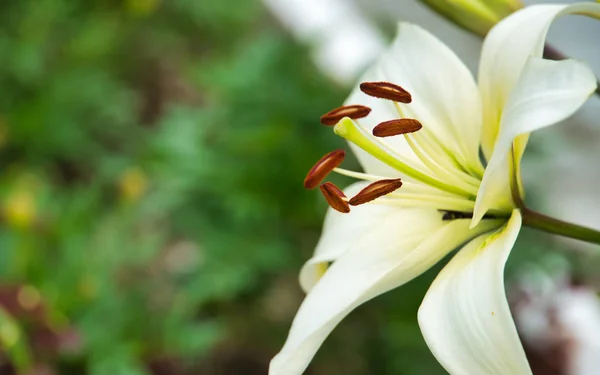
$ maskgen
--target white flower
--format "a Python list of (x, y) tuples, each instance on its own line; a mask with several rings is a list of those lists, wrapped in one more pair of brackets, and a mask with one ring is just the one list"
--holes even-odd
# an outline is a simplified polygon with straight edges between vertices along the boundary
[[(517, 12), (497, 25), (487, 36), (482, 52), (478, 86), (462, 62), (437, 39), (417, 26), (402, 23), (392, 47), (363, 78), (362, 92), (358, 87), (351, 95), (346, 106), (325, 116), (324, 123), (335, 123), (335, 132), (348, 140), (365, 171), (361, 174), (337, 168), (342, 159), (339, 152), (329, 155), (310, 171), (306, 184), (313, 188), (331, 170), (367, 181), (353, 184), (342, 193), (329, 183), (322, 185), (322, 190), (330, 204), (340, 212), (329, 210), (315, 255), (303, 267), (300, 277), (301, 284), (308, 294), (297, 314), (284, 347), (271, 362), (269, 375), (293, 375), (302, 373), (328, 334), (355, 307), (376, 296), (404, 284), (424, 272), (454, 249), (462, 247), (439, 274), (427, 293), (419, 310), (418, 319), (425, 340), (440, 363), (450, 374), (481, 375), (531, 374), (506, 301), (503, 280), (504, 265), (522, 225), (522, 215), (517, 204), (522, 196), (519, 165), (530, 132), (565, 119), (578, 109), (596, 88), (595, 74), (584, 64), (575, 60), (549, 61), (541, 58), (547, 29), (558, 15), (573, 13), (600, 16), (600, 4), (584, 3), (569, 6), (557, 5), (533, 6)], [(370, 182), (384, 180), (364, 190)]]

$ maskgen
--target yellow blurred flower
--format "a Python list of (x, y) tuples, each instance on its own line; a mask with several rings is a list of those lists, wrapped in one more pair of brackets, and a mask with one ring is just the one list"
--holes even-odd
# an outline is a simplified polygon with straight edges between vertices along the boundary
[(35, 220), (37, 212), (36, 201), (35, 196), (32, 191), (25, 189), (18, 189), (8, 195), (3, 206), (3, 213), (6, 220), (9, 225), (17, 228), (26, 229), (31, 227)]
[(98, 286), (96, 281), (94, 277), (88, 274), (84, 274), (80, 279), (78, 287), (80, 294), (84, 297), (88, 299), (92, 299), (96, 297), (98, 293)]
[(39, 292), (36, 288), (32, 286), (27, 285), (20, 288), (17, 295), (17, 300), (20, 306), (27, 310), (32, 310), (39, 306), (41, 302), (41, 296)]
[(17, 344), (21, 337), (21, 333), (19, 328), (13, 320), (7, 318), (3, 320), (0, 324), (0, 339), (3, 344), (6, 348), (11, 348)]
[(145, 174), (141, 169), (136, 167), (132, 167), (124, 171), (121, 175), (118, 183), (121, 197), (123, 200), (131, 202), (137, 201), (145, 192), (148, 186), (148, 182), (147, 178)]
[(517, 10), (521, 9), (523, 5), (520, 0), (492, 0), (488, 1), (478, 0), (420, 0), (424, 3), (451, 21), (468, 30), (478, 35), (485, 36), (492, 27), (501, 20)]
[(125, 5), (126, 9), (132, 14), (136, 16), (146, 16), (151, 14), (157, 9), (160, 4), (160, 0), (126, 0)]

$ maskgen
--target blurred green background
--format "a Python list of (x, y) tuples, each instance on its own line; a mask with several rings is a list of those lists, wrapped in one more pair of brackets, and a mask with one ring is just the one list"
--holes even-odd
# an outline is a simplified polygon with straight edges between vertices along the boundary
[(29, 371), (68, 374), (265, 374), (268, 361), (281, 344), (301, 296), (295, 277), (301, 260), (308, 258), (319, 232), (324, 206), (317, 195), (302, 189), (303, 176), (316, 157), (341, 141), (319, 130), (318, 117), (343, 99), (344, 89), (333, 87), (312, 66), (305, 50), (297, 46), (257, 1), (133, 0), (33, 0), (1, 2), (0, 8), (0, 274), (3, 280), (0, 289), (0, 336), (4, 349), (0, 374)]
[[(318, 124), (318, 116), (341, 104), (349, 88), (334, 85), (314, 67), (305, 48), (296, 44), (258, 1), (240, 0), (209, 1), (183, 0), (13, 0), (0, 3), (0, 345), (0, 374), (80, 374), (103, 375), (266, 374), (270, 358), (280, 349), (302, 296), (296, 274), (315, 246), (326, 207), (319, 194), (302, 188), (305, 172), (322, 154), (344, 144)], [(424, 292), (435, 274), (435, 269), (409, 285), (360, 308), (336, 330), (316, 358), (308, 374), (444, 374), (422, 341), (415, 317)], [(529, 251), (515, 257), (515, 265), (537, 255), (527, 232), (522, 240)], [(547, 252), (548, 241), (535, 245)]]

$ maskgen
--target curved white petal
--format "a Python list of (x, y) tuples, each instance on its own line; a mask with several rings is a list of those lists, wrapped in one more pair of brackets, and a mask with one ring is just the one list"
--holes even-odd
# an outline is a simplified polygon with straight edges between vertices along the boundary
[[(494, 150), (485, 172), (476, 201), (474, 216), (474, 223), (485, 214), (490, 207), (498, 202), (505, 201), (510, 193), (509, 178), (509, 154), (514, 139), (521, 134), (526, 134), (535, 130), (552, 125), (563, 120), (571, 115), (583, 104), (596, 88), (596, 80), (593, 72), (586, 64), (575, 60), (552, 61), (539, 58), (530, 58), (524, 68), (520, 78), (510, 95), (505, 106), (501, 119), (500, 133), (497, 138)], [(520, 142), (515, 152), (515, 161), (519, 162), (526, 142)]]
[[(298, 375), (302, 373), (324, 340), (339, 322), (356, 307), (380, 294), (406, 283), (429, 268), (450, 251), (474, 236), (498, 227), (502, 223), (487, 220), (473, 230), (469, 230), (469, 220), (442, 221), (440, 213), (434, 210), (406, 210), (404, 216), (393, 221), (384, 221), (365, 238), (355, 242), (328, 270), (307, 296), (300, 308), (292, 325), (287, 341), (278, 355), (271, 361), (269, 375)], [(419, 226), (426, 226), (432, 229), (429, 233), (419, 230)]]
[(458, 159), (471, 164), (479, 164), (479, 142), (481, 126), (481, 100), (478, 88), (470, 71), (451, 50), (434, 36), (420, 27), (412, 24), (399, 23), (397, 36), (390, 49), (380, 59), (378, 66), (386, 80), (401, 86), (411, 93), (413, 99), (410, 104), (402, 106), (403, 110), (423, 123)]
[[(406, 210), (402, 208), (379, 204), (366, 204), (353, 207), (350, 213), (344, 214), (330, 208), (327, 212), (321, 236), (317, 245), (313, 256), (303, 266), (300, 273), (300, 285), (305, 292), (309, 292), (323, 275), (327, 268), (328, 264), (334, 261), (355, 244), (359, 242), (371, 243), (373, 247), (381, 247), (383, 241), (389, 240), (388, 236), (380, 237), (373, 237), (373, 230), (384, 222), (394, 222), (401, 221), (406, 215)], [(370, 183), (368, 182), (357, 182), (344, 189), (344, 193), (349, 197), (353, 196)], [(428, 233), (435, 230), (439, 225), (437, 220), (426, 220), (416, 229)], [(437, 218), (437, 213), (431, 213), (433, 218)]]
[(485, 234), (473, 240), (461, 250), (457, 254), (444, 268), (436, 278), (427, 293), (418, 313), (419, 324), (425, 340), (437, 359), (451, 375), (518, 375), (531, 373), (524, 351), (518, 337), (505, 294), (503, 278), (504, 266), (521, 227), (521, 215), (516, 209), (506, 227), (492, 235)]
[(481, 141), (483, 151), (486, 158), (490, 158), (498, 132), (501, 114), (513, 88), (516, 84), (529, 57), (541, 57), (548, 29), (555, 18), (561, 15), (574, 13), (600, 17), (600, 4), (586, 3), (578, 3), (570, 5), (538, 5), (526, 7), (503, 20), (492, 29), (485, 39), (482, 51), (478, 80), (483, 102), (484, 122)]
[[(415, 25), (400, 22), (396, 38), (388, 51), (382, 55), (372, 69), (360, 81), (388, 81), (401, 86), (411, 93), (413, 100), (409, 105), (400, 105), (404, 116), (416, 118), (442, 142), (444, 147), (450, 150), (456, 158), (471, 166), (479, 165), (479, 143), (481, 124), (481, 102), (478, 88), (470, 72), (460, 60), (449, 48), (428, 32)], [(369, 97), (356, 88), (346, 103), (367, 105), (373, 109), (372, 113), (360, 122), (370, 129), (382, 122), (400, 117), (400, 113), (391, 101)], [(381, 164), (363, 151), (353, 147), (364, 168), (370, 173), (388, 175), (387, 171), (390, 167), (384, 166), (384, 172), (381, 171)], [(422, 166), (402, 136), (386, 139), (401, 155)]]

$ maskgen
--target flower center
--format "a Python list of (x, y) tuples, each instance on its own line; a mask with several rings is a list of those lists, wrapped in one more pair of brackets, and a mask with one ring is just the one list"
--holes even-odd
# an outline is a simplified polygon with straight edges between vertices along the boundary
[[(369, 96), (392, 101), (398, 113), (398, 118), (388, 120), (380, 123), (371, 130), (361, 124), (360, 120), (368, 116), (371, 112), (371, 108), (361, 105), (350, 105), (337, 108), (320, 117), (323, 125), (334, 126), (334, 132), (357, 146), (375, 158), (409, 178), (409, 181), (401, 181), (397, 178), (393, 179), (345, 170), (339, 167), (345, 156), (344, 150), (335, 150), (321, 158), (309, 172), (305, 180), (305, 188), (315, 188), (332, 172), (372, 182), (355, 196), (348, 200), (343, 193), (331, 183), (321, 184), (321, 190), (331, 207), (341, 212), (349, 212), (349, 205), (358, 205), (366, 203), (395, 204), (412, 207), (433, 207), (448, 213), (448, 220), (458, 215), (469, 215), (473, 209), (483, 170), (475, 170), (462, 165), (432, 131), (416, 119), (405, 116), (401, 103), (405, 105), (412, 102), (412, 95), (400, 86), (387, 82), (365, 82), (360, 85), (361, 91)], [(403, 137), (412, 154), (401, 153), (382, 138)], [(402, 186), (402, 193), (395, 192)]]

